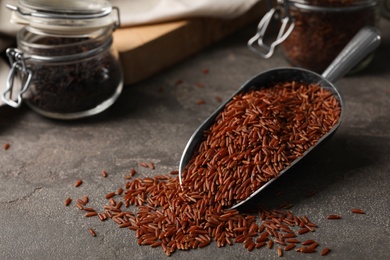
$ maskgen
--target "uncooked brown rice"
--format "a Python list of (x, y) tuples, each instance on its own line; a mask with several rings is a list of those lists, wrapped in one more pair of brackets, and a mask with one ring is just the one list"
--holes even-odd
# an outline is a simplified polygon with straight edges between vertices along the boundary
[(65, 206), (67, 206), (71, 203), (72, 199), (69, 197), (65, 200), (65, 204), (64, 202)]
[(97, 216), (97, 212), (96, 211), (92, 211), (87, 213), (83, 216), (87, 217), (90, 217)]
[(94, 237), (96, 237), (96, 235), (95, 231), (91, 228), (89, 228), (89, 230), (90, 234)]
[(327, 219), (332, 220), (337, 220), (343, 218), (339, 215), (332, 214), (328, 216)]
[(312, 239), (308, 239), (310, 240), (307, 240), (301, 243), (303, 245), (310, 245), (316, 242)]
[(153, 162), (149, 162), (149, 166), (153, 171), (155, 168), (155, 164)]
[[(331, 93), (320, 86), (295, 82), (277, 83), (271, 87), (255, 90), (237, 95), (228, 103), (216, 118), (214, 124), (204, 133), (204, 137), (189, 163), (182, 172), (182, 187), (190, 192), (198, 192), (215, 198), (215, 202), (221, 204), (225, 207), (230, 207), (244, 200), (254, 192), (270, 180), (278, 177), (279, 173), (307, 151), (311, 147), (315, 145), (321, 137), (328, 133), (339, 120), (341, 110), (339, 102)], [(287, 204), (282, 207), (290, 207), (293, 205)]]
[(283, 249), (280, 247), (277, 248), (278, 256), (281, 257), (283, 256)]
[(77, 202), (75, 205), (79, 210), (83, 210), (83, 206)]
[(106, 194), (105, 198), (106, 196), (106, 199), (109, 199), (116, 195), (116, 193), (115, 192), (111, 192), (107, 194)]
[(294, 248), (295, 246), (295, 245), (293, 242), (292, 244), (288, 244), (284, 249), (284, 251), (288, 251)]
[(321, 252), (321, 256), (323, 256), (327, 255), (330, 251), (330, 250), (328, 247), (326, 248)]
[(149, 164), (145, 162), (140, 162), (140, 164), (139, 165), (145, 168), (149, 168)]
[[(110, 219), (120, 227), (134, 231), (139, 245), (147, 245), (153, 247), (161, 247), (168, 257), (177, 250), (187, 250), (205, 247), (214, 241), (218, 247), (240, 243), (249, 251), (265, 247), (272, 248), (274, 243), (278, 244), (277, 251), (279, 257), (283, 255), (282, 245), (285, 251), (291, 250), (301, 241), (295, 237), (315, 230), (318, 227), (305, 216), (297, 216), (285, 208), (293, 205), (288, 203), (280, 209), (262, 209), (257, 213), (243, 213), (229, 207), (243, 200), (271, 179), (277, 177), (281, 171), (313, 145), (337, 123), (340, 113), (339, 103), (329, 92), (318, 86), (295, 82), (279, 83), (272, 87), (239, 95), (231, 101), (217, 118), (215, 123), (205, 134), (205, 138), (182, 174), (183, 182), (181, 187), (176, 170), (166, 175), (156, 175), (152, 177), (134, 178), (135, 170), (131, 169), (129, 177), (120, 191), (109, 193), (105, 196), (109, 201), (103, 208), (103, 212), (94, 211), (88, 212), (84, 216), (96, 216), (102, 221)], [(304, 253), (315, 252), (315, 248), (303, 246), (295, 250)], [(140, 162), (140, 166), (149, 168), (151, 164)], [(137, 212), (130, 211), (130, 205), (136, 206)], [(80, 210), (84, 208), (82, 204), (76, 203)]]
[(80, 179), (78, 180), (77, 180), (74, 186), (77, 187), (78, 187), (82, 184), (82, 180)]
[(359, 214), (366, 214), (364, 213), (366, 212), (361, 209), (357, 208), (353, 208), (351, 211), (352, 213)]

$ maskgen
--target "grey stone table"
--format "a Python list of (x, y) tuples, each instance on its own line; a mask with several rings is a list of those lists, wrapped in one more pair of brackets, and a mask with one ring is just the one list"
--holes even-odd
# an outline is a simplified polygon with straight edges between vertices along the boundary
[[(106, 203), (104, 195), (121, 187), (125, 182), (124, 176), (133, 168), (137, 170), (138, 177), (151, 176), (177, 169), (182, 150), (193, 131), (220, 103), (217, 97), (226, 99), (245, 81), (261, 71), (275, 67), (288, 65), (279, 52), (272, 59), (264, 60), (256, 56), (247, 49), (246, 42), (256, 29), (252, 26), (166, 71), (139, 84), (128, 86), (113, 107), (98, 116), (78, 121), (59, 121), (43, 118), (26, 107), (20, 109), (0, 108), (0, 242), (0, 259), (167, 259), (162, 250), (138, 246), (134, 232), (126, 229), (119, 229), (113, 221), (101, 222), (96, 218), (87, 218), (72, 204), (66, 208), (63, 203), (67, 197), (76, 199), (88, 194), (91, 207), (100, 208)], [(286, 201), (294, 205), (291, 210), (296, 214), (309, 216), (320, 227), (309, 236), (319, 241), (322, 247), (329, 246), (332, 250), (327, 259), (390, 259), (389, 247), (390, 243), (390, 75), (390, 22), (381, 21), (383, 41), (370, 66), (360, 73), (343, 78), (336, 83), (346, 100), (346, 115), (340, 128), (332, 138), (303, 161), (290, 173), (281, 178), (254, 202), (274, 205)], [(240, 244), (219, 248), (214, 243), (202, 249), (173, 253), (171, 259), (241, 259), (278, 258), (276, 251), (265, 248), (249, 252)], [(318, 253), (304, 255), (290, 250), (283, 255), (289, 259), (314, 259), (321, 258)], [(139, 162), (154, 162), (156, 170), (139, 167)], [(367, 211), (365, 215), (351, 214), (353, 206)], [(325, 219), (330, 214), (339, 214), (344, 218), (334, 221)], [(78, 178), (85, 182), (76, 189), (74, 184)], [(270, 195), (279, 190), (285, 191), (281, 196), (275, 197)], [(96, 230), (96, 237), (90, 236), (88, 228)], [(109, 176), (102, 179), (101, 170), (105, 169)], [(317, 193), (311, 197), (305, 196), (310, 190)], [(7, 142), (11, 145), (7, 151), (2, 148)]]

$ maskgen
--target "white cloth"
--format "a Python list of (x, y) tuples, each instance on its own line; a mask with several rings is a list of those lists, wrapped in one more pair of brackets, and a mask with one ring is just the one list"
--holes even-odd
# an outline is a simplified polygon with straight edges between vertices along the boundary
[(251, 7), (260, 0), (110, 0), (112, 6), (116, 6), (120, 8), (121, 24), (124, 26), (128, 26), (147, 23), (156, 22), (193, 17), (216, 17), (229, 19), (240, 15), (251, 8)]

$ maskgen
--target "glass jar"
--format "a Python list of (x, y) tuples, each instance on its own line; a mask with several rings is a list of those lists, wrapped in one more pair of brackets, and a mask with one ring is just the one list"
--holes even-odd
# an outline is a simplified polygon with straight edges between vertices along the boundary
[[(320, 73), (322, 73), (347, 44), (359, 30), (365, 26), (377, 26), (379, 21), (378, 0), (278, 0), (278, 6), (271, 10), (278, 10), (278, 16), (281, 17), (282, 25), (277, 38), (272, 45), (281, 44), (284, 56), (293, 66), (302, 67)], [(371, 59), (372, 54), (353, 69), (356, 71), (365, 67)], [(263, 20), (263, 26), (267, 27), (270, 20), (276, 17), (274, 16), (268, 18), (265, 16), (268, 21), (267, 26)], [(266, 29), (263, 29), (262, 38)]]
[[(7, 6), (13, 10), (11, 21), (26, 25), (17, 33), (17, 48), (11, 48), (6, 51), (10, 61), (11, 67), (6, 90), (2, 98), (8, 104), (15, 107), (20, 106), (22, 100), (35, 111), (47, 117), (59, 119), (74, 119), (94, 115), (103, 111), (113, 104), (120, 94), (123, 86), (123, 76), (117, 54), (112, 47), (112, 33), (119, 24), (119, 12), (115, 15), (111, 10), (118, 10), (111, 7), (107, 1), (82, 1), (72, 0), (62, 1), (34, 0), (18, 1), (18, 6)], [(17, 77), (21, 85), (16, 102), (9, 97), (11, 92), (14, 92), (17, 87), (14, 82)]]
[[(316, 0), (312, 1), (304, 0), (289, 0), (288, 8), (290, 15), (295, 21), (295, 25), (291, 33), (282, 44), (283, 52), (287, 59), (292, 65), (310, 69), (317, 72), (322, 73), (358, 31), (365, 26), (376, 26), (378, 21), (379, 14), (377, 8), (378, 4), (378, 0)], [(369, 62), (372, 55), (357, 66), (354, 70), (359, 70), (365, 67)]]

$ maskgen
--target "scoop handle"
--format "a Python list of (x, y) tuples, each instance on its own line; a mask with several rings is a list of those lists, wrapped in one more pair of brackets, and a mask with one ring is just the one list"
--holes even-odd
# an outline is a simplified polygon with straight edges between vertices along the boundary
[(322, 74), (322, 76), (332, 82), (336, 81), (347, 73), (356, 65), (363, 59), (380, 45), (380, 40), (381, 38), (378, 30), (374, 27), (365, 27), (360, 30), (340, 53)]

